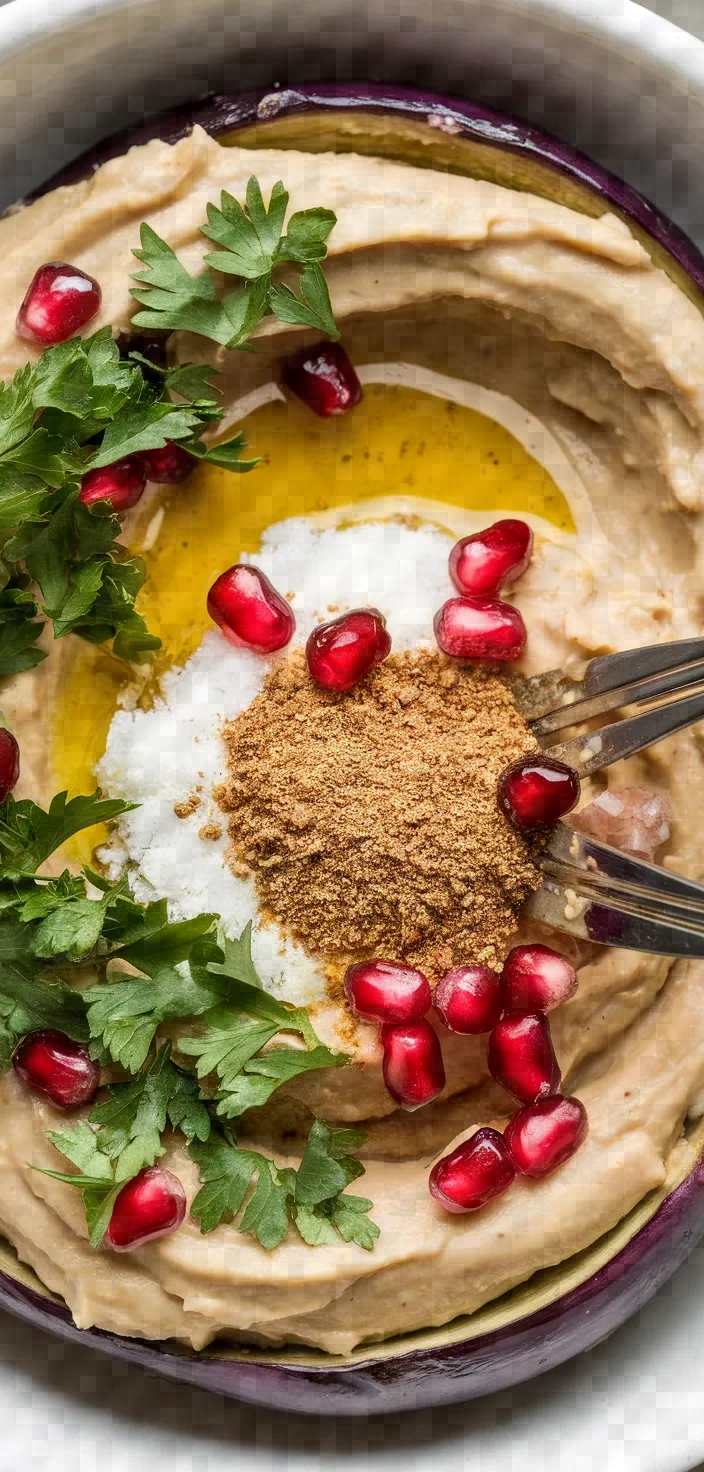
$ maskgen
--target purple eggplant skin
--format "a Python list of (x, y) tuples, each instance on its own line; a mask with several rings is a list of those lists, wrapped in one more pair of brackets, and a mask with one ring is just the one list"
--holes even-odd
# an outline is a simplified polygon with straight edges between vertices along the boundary
[[(276, 1351), (249, 1350), (245, 1357), (218, 1344), (194, 1356), (174, 1342), (154, 1343), (76, 1327), (66, 1306), (0, 1272), (0, 1306), (26, 1321), (72, 1342), (113, 1356), (169, 1378), (239, 1400), (295, 1414), (368, 1416), (469, 1400), (512, 1386), (553, 1368), (606, 1338), (652, 1297), (704, 1235), (704, 1157), (651, 1218), (611, 1260), (584, 1283), (538, 1311), (526, 1314), (487, 1334), (447, 1342), (458, 1326), (433, 1332), (433, 1346), (413, 1347), (416, 1335), (327, 1364), (324, 1357), (299, 1351), (297, 1359), (277, 1360)], [(419, 122), (515, 156), (531, 157), (538, 167), (564, 177), (625, 216), (669, 255), (672, 268), (704, 293), (704, 257), (683, 232), (637, 192), (570, 147), (515, 118), (466, 102), (418, 90), (366, 83), (322, 84), (232, 96), (214, 96), (178, 109), (106, 140), (46, 183), (33, 197), (87, 176), (108, 159), (122, 155), (128, 147), (157, 137), (175, 143), (198, 124), (214, 137), (300, 112), (367, 112)]]
[(571, 146), (507, 113), (499, 112), (456, 98), (448, 98), (434, 92), (365, 81), (350, 83), (323, 83), (232, 95), (213, 95), (124, 130), (103, 141), (44, 183), (29, 199), (85, 177), (109, 159), (122, 155), (129, 147), (158, 138), (173, 143), (186, 136), (196, 123), (215, 138), (243, 127), (306, 112), (364, 112), (422, 122), (432, 118), (457, 137), (521, 157), (564, 176), (624, 214), (674, 258), (676, 263), (704, 293), (704, 257), (692, 240), (661, 211), (631, 187)]

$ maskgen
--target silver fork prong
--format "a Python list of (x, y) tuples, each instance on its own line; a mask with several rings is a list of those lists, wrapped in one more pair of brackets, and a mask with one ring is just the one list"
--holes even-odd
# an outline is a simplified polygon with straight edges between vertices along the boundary
[(568, 765), (581, 777), (594, 773), (640, 751), (697, 722), (704, 719), (704, 692), (694, 696), (673, 702), (637, 716), (614, 722), (597, 730), (550, 747), (550, 756)]
[(695, 664), (679, 667), (661, 674), (625, 685), (570, 705), (564, 705), (542, 717), (528, 722), (532, 732), (539, 740), (562, 729), (583, 723), (621, 707), (660, 699), (679, 690), (704, 683), (704, 660)]
[(568, 821), (558, 822), (551, 834), (546, 850), (546, 857), (580, 871), (577, 877), (581, 880), (583, 873), (597, 873), (605, 876), (616, 884), (623, 884), (688, 905), (704, 906), (704, 884), (687, 878), (671, 870), (623, 852), (573, 828)]
[(532, 676), (514, 676), (510, 683), (519, 710), (528, 721), (535, 721), (575, 704), (584, 699), (592, 699), (630, 684), (704, 659), (704, 637), (642, 647), (595, 658), (587, 665), (583, 679), (575, 680), (559, 669)]
[(704, 660), (704, 637), (647, 646), (595, 658), (587, 666), (583, 681), (584, 693), (586, 697), (596, 696), (623, 685), (697, 661)]
[(576, 876), (575, 886), (560, 883), (548, 877), (526, 906), (526, 913), (540, 923), (586, 941), (672, 957), (704, 958), (704, 924), (699, 925), (696, 921), (679, 922), (669, 917), (660, 920), (652, 912), (647, 913), (626, 901), (615, 904), (606, 904), (588, 894), (581, 893), (579, 880)]

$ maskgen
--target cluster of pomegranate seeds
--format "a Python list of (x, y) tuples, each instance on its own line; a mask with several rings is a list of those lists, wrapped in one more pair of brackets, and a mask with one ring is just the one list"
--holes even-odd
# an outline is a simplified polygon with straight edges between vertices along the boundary
[(583, 1143), (588, 1131), (587, 1114), (581, 1101), (572, 1097), (555, 1096), (542, 1099), (521, 1109), (511, 1120), (505, 1129), (504, 1138), (518, 1173), (533, 1177), (539, 1177), (549, 1174), (567, 1161)]
[(449, 560), (449, 571), (454, 586), (460, 594), (482, 597), (495, 597), (503, 586), (513, 584), (526, 571), (532, 555), (533, 535), (529, 526), (519, 519), (502, 519), (476, 534), (461, 539), (452, 549)]
[(41, 266), (34, 275), (17, 315), (16, 330), (19, 336), (46, 346), (58, 344), (70, 338), (95, 317), (101, 306), (101, 289), (97, 281), (78, 268), (64, 262), (52, 262)]
[(357, 405), (363, 397), (362, 385), (342, 344), (323, 341), (294, 352), (283, 362), (282, 382), (315, 413), (324, 418), (344, 415)]
[(436, 1163), (430, 1175), (429, 1188), (436, 1200), (451, 1212), (470, 1212), (507, 1189), (517, 1174), (537, 1177), (549, 1174), (567, 1161), (584, 1142), (588, 1127), (586, 1111), (578, 1099), (560, 1096), (561, 1075), (545, 1013), (569, 999), (578, 987), (575, 971), (564, 956), (537, 942), (512, 948), (499, 975), (484, 966), (457, 968), (440, 981), (435, 996), (435, 1007), (447, 1027), (458, 1033), (478, 1033), (489, 1030), (488, 1062), (491, 1075), (524, 1106), (512, 1117), (502, 1135), (492, 1128), (480, 1129), (464, 1143)]
[(478, 1130), (465, 1142), (435, 1164), (429, 1178), (429, 1189), (434, 1198), (450, 1213), (463, 1213), (479, 1209), (494, 1197), (505, 1191), (515, 1179), (516, 1169), (502, 1134), (493, 1128), (485, 1127)]
[(311, 676), (320, 687), (331, 692), (342, 693), (349, 691), (372, 669), (386, 659), (392, 648), (384, 617), (375, 609), (357, 609), (346, 613), (331, 621), (317, 626), (309, 636), (306, 646), (306, 659)]
[(469, 660), (513, 661), (519, 658), (525, 646), (527, 634), (522, 615), (514, 606), (497, 599), (461, 596), (449, 599), (435, 615), (434, 630), (437, 643), (442, 652), (453, 657)]
[(533, 1011), (548, 1012), (569, 999), (577, 989), (577, 977), (574, 969), (563, 955), (542, 944), (537, 943), (517, 946), (511, 950), (504, 964), (501, 976), (501, 990), (503, 1006), (506, 1011)]
[(440, 1040), (425, 1016), (432, 1003), (430, 984), (422, 973), (396, 962), (379, 959), (373, 959), (349, 966), (345, 978), (345, 990), (351, 1009), (357, 1016), (382, 1024), (383, 1074), (387, 1089), (399, 1106), (410, 1112), (428, 1103), (442, 1092), (446, 1082)]
[(92, 1100), (100, 1084), (100, 1066), (91, 1058), (87, 1047), (57, 1030), (46, 1029), (31, 1033), (23, 1038), (14, 1052), (12, 1061), (15, 1072), (32, 1091), (47, 1097), (57, 1108), (68, 1109), (87, 1104)]
[(572, 818), (572, 825), (578, 830), (626, 853), (652, 861), (658, 848), (669, 839), (672, 816), (672, 805), (668, 794), (634, 786), (606, 790)]
[(116, 1198), (104, 1240), (106, 1246), (117, 1252), (128, 1252), (176, 1231), (184, 1221), (187, 1205), (186, 1195), (181, 1182), (173, 1173), (159, 1166), (151, 1166), (143, 1169), (123, 1187)]
[(207, 606), (209, 615), (233, 644), (246, 647), (258, 653), (271, 654), (289, 643), (295, 630), (295, 618), (290, 606), (277, 591), (263, 572), (248, 564), (237, 564), (221, 574), (208, 591)]
[(12, 733), (5, 728), (0, 728), (0, 802), (3, 802), (16, 785), (20, 775), (20, 750), (16, 739)]
[(198, 463), (197, 458), (192, 455), (182, 446), (176, 442), (168, 441), (162, 448), (140, 452), (139, 457), (143, 464), (147, 480), (156, 484), (178, 484), (190, 476)]
[(441, 651), (452, 657), (473, 661), (515, 661), (523, 653), (527, 637), (525, 624), (519, 610), (499, 597), (502, 586), (516, 581), (527, 568), (532, 554), (533, 536), (528, 524), (516, 519), (504, 519), (478, 533), (461, 539), (452, 549), (449, 560), (450, 577), (460, 596), (448, 600), (437, 613), (434, 620), (435, 637)]
[(439, 1095), (445, 1086), (446, 1079), (440, 1041), (430, 1023), (424, 1020), (398, 1024), (385, 1024), (382, 1028), (381, 1037), (383, 1049), (383, 1078), (389, 1093), (405, 1111), (413, 1111), (429, 1103)]
[(500, 975), (487, 966), (478, 964), (455, 968), (447, 973), (437, 985), (434, 1000), (435, 1009), (447, 1029), (455, 1034), (476, 1035), (489, 1032), (498, 1021), (502, 1011), (501, 982)]
[(375, 959), (355, 964), (348, 968), (345, 978), (345, 991), (352, 1010), (358, 1017), (381, 1023), (404, 1023), (421, 1020), (429, 1010), (432, 999), (430, 985), (422, 973), (406, 966), (381, 959)]
[(523, 830), (539, 829), (550, 826), (574, 808), (580, 797), (580, 780), (572, 768), (542, 753), (535, 753), (519, 759), (508, 767), (500, 777), (497, 796), (499, 807), (515, 828)]
[(91, 505), (98, 502), (109, 501), (115, 514), (122, 514), (137, 504), (144, 491), (147, 477), (142, 457), (136, 454), (127, 456), (111, 465), (88, 472), (83, 478), (79, 499), (84, 505)]

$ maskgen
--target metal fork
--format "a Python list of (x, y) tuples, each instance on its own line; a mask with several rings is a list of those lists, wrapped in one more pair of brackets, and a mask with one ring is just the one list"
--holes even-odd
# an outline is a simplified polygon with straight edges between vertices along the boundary
[[(704, 719), (704, 639), (691, 639), (641, 648), (593, 659), (579, 682), (558, 670), (510, 682), (517, 704), (541, 746), (583, 778)], [(556, 826), (542, 860), (545, 882), (527, 904), (526, 913), (545, 924), (585, 940), (666, 955), (704, 958), (704, 885), (683, 878), (659, 866), (635, 858), (572, 829), (566, 821)], [(611, 712), (632, 706), (648, 709), (560, 741), (553, 738), (568, 729), (586, 725)]]
[(627, 949), (679, 957), (704, 958), (704, 886), (661, 867), (623, 853), (569, 827), (567, 820), (557, 824), (542, 859), (544, 882), (527, 903), (525, 913), (544, 924), (582, 939)]
[[(517, 705), (543, 749), (549, 749), (550, 756), (568, 764), (581, 778), (600, 770), (704, 719), (704, 638), (659, 644), (596, 658), (588, 664), (582, 681), (574, 681), (559, 670), (532, 677), (515, 677), (510, 683)], [(566, 729), (585, 724), (614, 710), (643, 705), (653, 707), (639, 714), (623, 718), (562, 741), (553, 741), (555, 736)], [(683, 697), (679, 692), (698, 688), (698, 692)]]

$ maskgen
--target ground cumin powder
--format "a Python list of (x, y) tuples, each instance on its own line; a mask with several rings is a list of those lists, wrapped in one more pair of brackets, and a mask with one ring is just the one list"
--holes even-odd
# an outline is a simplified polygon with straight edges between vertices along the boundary
[(511, 830), (496, 808), (496, 780), (505, 765), (536, 746), (503, 681), (479, 669), (461, 669), (429, 650), (392, 656), (346, 695), (327, 694), (312, 682), (301, 650), (274, 667), (260, 695), (225, 730), (230, 776), (216, 795), (229, 820), (233, 868), (240, 874), (245, 864), (254, 875), (262, 907), (310, 950), (333, 962), (369, 954), (407, 961), (436, 978), (454, 964), (499, 960), (523, 900), (540, 884), (535, 847)]

